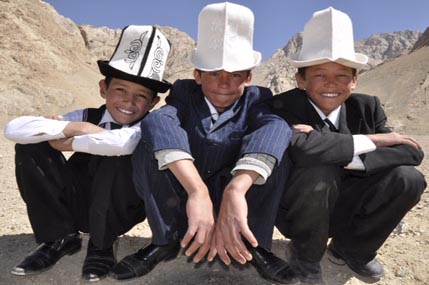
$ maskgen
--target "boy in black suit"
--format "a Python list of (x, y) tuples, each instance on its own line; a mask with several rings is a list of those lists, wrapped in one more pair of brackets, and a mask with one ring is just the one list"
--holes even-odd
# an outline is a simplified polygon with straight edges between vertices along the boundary
[[(296, 74), (297, 88), (278, 95), (270, 103), (272, 109), (294, 127), (294, 133), (288, 151), (294, 164), (278, 212), (276, 226), (290, 240), (290, 263), (303, 281), (318, 284), (323, 283), (320, 261), (328, 246), (333, 261), (345, 263), (355, 272), (366, 277), (379, 278), (384, 275), (384, 269), (376, 259), (377, 251), (404, 216), (419, 200), (426, 185), (423, 175), (413, 167), (421, 164), (423, 153), (417, 141), (411, 137), (393, 132), (385, 125), (387, 120), (378, 97), (351, 93), (357, 82), (357, 70), (367, 62), (367, 57), (354, 51), (352, 23), (347, 15), (331, 7), (315, 13), (305, 27), (302, 51), (287, 60), (299, 70)], [(330, 237), (332, 242), (327, 246)]]
[[(21, 195), (27, 206), (28, 215), (39, 247), (13, 268), (12, 273), (16, 275), (29, 275), (39, 273), (50, 268), (65, 255), (71, 255), (81, 249), (81, 238), (79, 232), (86, 232), (90, 235), (87, 252), (82, 271), (82, 278), (86, 281), (96, 281), (104, 277), (116, 263), (113, 245), (118, 236), (126, 232), (146, 217), (144, 204), (135, 191), (132, 179), (132, 171), (130, 155), (134, 150), (141, 137), (140, 123), (142, 119), (159, 101), (158, 92), (165, 92), (170, 88), (170, 84), (162, 79), (170, 47), (168, 40), (157, 28), (150, 26), (127, 26), (123, 30), (115, 52), (109, 61), (98, 61), (100, 72), (107, 77), (99, 82), (101, 96), (105, 99), (105, 104), (99, 108), (89, 108), (72, 111), (63, 116), (47, 117), (24, 116), (16, 118), (6, 125), (5, 136), (16, 143), (16, 178)], [(75, 151), (67, 161), (61, 151)]]

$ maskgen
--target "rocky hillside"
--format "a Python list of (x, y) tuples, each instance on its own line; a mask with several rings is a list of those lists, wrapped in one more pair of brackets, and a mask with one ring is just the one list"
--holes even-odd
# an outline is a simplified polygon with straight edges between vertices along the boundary
[(357, 92), (373, 94), (379, 96), (389, 117), (389, 125), (398, 131), (416, 134), (427, 134), (429, 130), (428, 124), (429, 114), (429, 34), (428, 30), (421, 36), (415, 44), (410, 53), (382, 63), (375, 68), (366, 72), (360, 76), (358, 84)]
[(413, 52), (423, 47), (425, 47), (429, 46), (429, 26), (417, 41), (412, 48), (410, 52)]
[[(69, 19), (58, 14), (52, 6), (40, 0), (0, 0), (0, 63), (2, 67), (0, 71), (0, 107), (5, 111), (0, 114), (0, 125), (14, 116), (25, 114), (60, 114), (68, 110), (84, 106), (95, 106), (101, 103), (97, 82), (101, 78), (96, 63), (97, 59), (108, 59), (113, 51), (121, 31), (102, 27), (98, 28), (86, 25), (77, 25)], [(394, 112), (405, 108), (401, 102), (407, 102), (409, 94), (425, 88), (427, 73), (424, 69), (428, 61), (422, 59), (424, 52), (418, 52), (427, 43), (428, 31), (423, 34), (417, 31), (402, 31), (374, 35), (366, 39), (356, 42), (356, 50), (370, 56), (370, 63), (362, 75), (359, 83), (363, 91), (382, 97), (393, 96), (397, 99), (386, 102), (389, 112)], [(291, 39), (268, 60), (255, 69), (253, 83), (270, 87), (275, 94), (294, 87), (293, 76), (296, 70), (287, 64), (285, 57), (298, 51), (302, 44), (302, 35), (299, 33)], [(172, 43), (172, 49), (166, 72), (166, 79), (172, 82), (179, 78), (188, 78), (192, 76), (192, 68), (187, 59), (190, 50), (195, 47), (195, 41), (187, 34), (173, 27), (160, 27)], [(397, 83), (403, 81), (410, 82), (412, 89), (401, 90)], [(418, 76), (413, 76), (416, 66), (412, 65), (411, 59), (416, 60), (423, 69), (418, 71)], [(415, 50), (417, 55), (405, 55), (410, 49)], [(407, 78), (419, 78), (416, 82)], [(397, 71), (391, 72), (394, 65)], [(407, 120), (401, 124), (409, 124)], [(376, 77), (379, 72), (384, 74)], [(374, 77), (379, 79), (374, 83)]]
[[(84, 106), (98, 106), (101, 101), (98, 90), (98, 82), (101, 78), (96, 62), (99, 59), (109, 59), (120, 35), (120, 30), (113, 30), (105, 27), (97, 28), (85, 25), (81, 26), (77, 25), (70, 20), (58, 14), (51, 5), (39, 0), (0, 0), (0, 66), (0, 108), (5, 111), (0, 114), (1, 124), (15, 116), (25, 114), (61, 114), (65, 111)], [(186, 34), (174, 28), (162, 27), (163, 32), (167, 35), (173, 45), (172, 51), (166, 74), (166, 79), (172, 81), (178, 78), (188, 77), (192, 75), (192, 69), (187, 60), (187, 55), (196, 43)]]

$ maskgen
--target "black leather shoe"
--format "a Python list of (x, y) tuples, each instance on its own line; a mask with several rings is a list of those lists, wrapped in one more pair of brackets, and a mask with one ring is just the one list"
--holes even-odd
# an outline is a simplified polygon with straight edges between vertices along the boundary
[(291, 241), (288, 245), (287, 249), (289, 258), (288, 260), (290, 265), (297, 275), (299, 280), (306, 283), (316, 285), (321, 285), (326, 284), (323, 279), (321, 266), (319, 262), (311, 262), (303, 260), (298, 257), (297, 251)]
[(368, 262), (355, 259), (348, 257), (344, 254), (338, 248), (334, 247), (334, 243), (330, 243), (328, 247), (328, 253), (334, 257), (334, 258), (343, 260), (347, 264), (351, 270), (360, 275), (376, 279), (379, 279), (384, 276), (384, 269), (382, 265), (378, 261), (376, 258), (374, 258)]
[(109, 248), (105, 249), (98, 249), (92, 242), (89, 238), (88, 244), (87, 253), (82, 270), (82, 279), (91, 282), (100, 280), (107, 276), (112, 267), (116, 264), (116, 260), (114, 252), (113, 246)]
[(261, 247), (253, 247), (246, 242), (245, 243), (253, 258), (250, 262), (256, 269), (262, 278), (276, 284), (299, 284), (299, 280), (295, 272), (291, 268), (288, 263), (275, 255), (272, 252), (268, 251)]
[(141, 249), (137, 252), (131, 255), (127, 256), (123, 259), (115, 266), (110, 270), (109, 276), (117, 280), (125, 280), (140, 277), (150, 272), (156, 265), (162, 261), (167, 261), (176, 258), (180, 250), (180, 244), (178, 239), (173, 239), (168, 245), (162, 246), (155, 245), (151, 243), (147, 247)]
[(79, 232), (48, 243), (42, 243), (29, 255), (19, 264), (12, 269), (11, 273), (15, 275), (29, 275), (39, 273), (47, 270), (57, 263), (59, 259), (65, 255), (71, 255), (77, 252), (81, 249), (81, 238)]

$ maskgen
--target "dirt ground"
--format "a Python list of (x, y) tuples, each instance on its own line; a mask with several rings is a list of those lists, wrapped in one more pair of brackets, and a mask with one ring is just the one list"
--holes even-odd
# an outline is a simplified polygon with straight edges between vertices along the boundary
[[(82, 266), (86, 251), (86, 244), (88, 237), (84, 235), (83, 249), (77, 254), (63, 257), (57, 265), (48, 271), (34, 276), (15, 276), (10, 273), (11, 269), (36, 247), (32, 232), (26, 213), (26, 208), (19, 195), (14, 176), (14, 158), (13, 143), (7, 141), (1, 134), (0, 142), (0, 284), (86, 284), (80, 278)], [(323, 274), (328, 285), (339, 285), (343, 284), (352, 285), (370, 284), (389, 285), (420, 285), (429, 284), (429, 224), (427, 220), (429, 213), (429, 196), (426, 192), (419, 203), (404, 219), (402, 224), (389, 238), (380, 250), (378, 258), (384, 266), (386, 271), (386, 276), (377, 282), (361, 279), (345, 266), (336, 265), (330, 262), (326, 255), (322, 261)], [(251, 266), (234, 266), (226, 267), (217, 262), (212, 264), (204, 263), (196, 266), (188, 261), (186, 256), (180, 254), (177, 259), (159, 265), (150, 273), (144, 277), (125, 282), (119, 284), (208, 284), (221, 285), (267, 284)], [(134, 252), (141, 247), (150, 242), (151, 231), (145, 222), (136, 226), (119, 240), (118, 259)], [(273, 251), (281, 257), (286, 258), (286, 248), (288, 241), (275, 231)], [(429, 135), (415, 136), (423, 146), (425, 152), (429, 154)], [(423, 164), (419, 168), (428, 178), (429, 163), (426, 158)], [(104, 285), (119, 283), (108, 278), (94, 284)]]

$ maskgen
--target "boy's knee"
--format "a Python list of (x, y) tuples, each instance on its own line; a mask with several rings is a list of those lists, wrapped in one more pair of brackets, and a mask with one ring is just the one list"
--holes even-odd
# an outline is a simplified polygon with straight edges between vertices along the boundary
[(393, 182), (395, 186), (395, 189), (398, 189), (398, 191), (401, 191), (401, 195), (408, 197), (408, 199), (414, 202), (419, 200), (423, 192), (426, 187), (426, 181), (422, 173), (412, 166), (401, 166), (394, 168), (390, 174), (393, 178)]
[(314, 192), (318, 193), (321, 192), (325, 192), (333, 188), (337, 189), (340, 176), (340, 171), (339, 167), (335, 166), (323, 165), (324, 166), (319, 166), (303, 168), (295, 168), (292, 172), (289, 178), (289, 184), (291, 185), (295, 184), (299, 188), (301, 192)]

